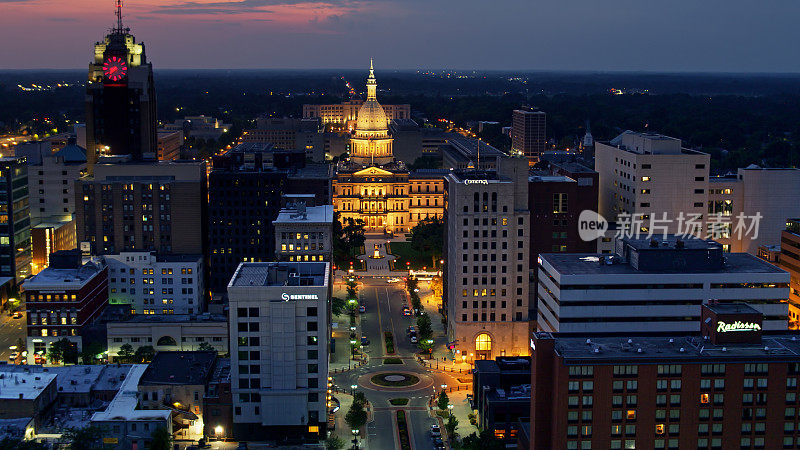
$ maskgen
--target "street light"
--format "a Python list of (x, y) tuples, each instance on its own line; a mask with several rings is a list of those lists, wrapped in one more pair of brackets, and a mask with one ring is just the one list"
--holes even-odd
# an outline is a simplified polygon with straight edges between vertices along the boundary
[(357, 429), (352, 429), (351, 431), (353, 435), (353, 449), (358, 449), (358, 442), (357, 437), (359, 433), (359, 430)]
[(356, 384), (352, 384), (351, 387), (351, 395), (355, 396), (354, 395), (355, 391), (356, 390), (358, 386)]

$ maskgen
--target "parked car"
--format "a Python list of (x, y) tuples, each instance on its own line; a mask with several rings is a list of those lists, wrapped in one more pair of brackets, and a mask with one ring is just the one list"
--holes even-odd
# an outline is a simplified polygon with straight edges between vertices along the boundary
[(363, 345), (365, 346), (370, 344), (370, 342), (367, 336), (361, 336), (361, 345)]
[(397, 283), (401, 281), (401, 279), (400, 278), (394, 277), (395, 278), (391, 278), (387, 279), (387, 283)]
[(22, 313), (17, 311), (13, 313), (12, 318), (17, 319), (21, 318), (22, 317)]
[(430, 429), (430, 433), (432, 437), (442, 436), (441, 435), (441, 430), (438, 424), (433, 424), (435, 425), (431, 425)]
[(445, 447), (441, 436), (437, 436), (433, 438), (433, 442), (434, 448), (437, 450), (446, 448)]
[(414, 344), (418, 343), (418, 339), (416, 335), (412, 335), (410, 338), (410, 342), (413, 344)]
[(417, 331), (415, 327), (413, 326), (409, 326), (407, 329), (407, 335), (415, 334)]
[(406, 306), (404, 306), (402, 312), (403, 315), (406, 316), (411, 316), (411, 310)]
[(359, 313), (365, 313), (366, 311), (365, 306), (363, 305), (359, 305), (359, 309), (358, 307)]
[(19, 355), (20, 354), (16, 351), (14, 351), (10, 354), (9, 359), (11, 361), (15, 361)]

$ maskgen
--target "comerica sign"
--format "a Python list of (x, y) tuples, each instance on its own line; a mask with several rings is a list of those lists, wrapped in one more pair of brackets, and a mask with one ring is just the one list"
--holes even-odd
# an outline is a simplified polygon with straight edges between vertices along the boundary
[(318, 300), (318, 294), (294, 294), (282, 293), (281, 299), (285, 301), (294, 300)]
[(756, 323), (748, 322), (736, 321), (732, 323), (728, 323), (721, 321), (717, 321), (717, 333), (737, 332), (760, 331), (762, 327)]

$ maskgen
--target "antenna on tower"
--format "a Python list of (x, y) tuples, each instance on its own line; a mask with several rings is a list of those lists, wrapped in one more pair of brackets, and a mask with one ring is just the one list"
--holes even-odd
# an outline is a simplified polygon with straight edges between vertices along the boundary
[(477, 164), (476, 166), (477, 170), (480, 170), (480, 146), (481, 140), (482, 139), (478, 138), (477, 143)]
[(123, 28), (122, 13), (122, 0), (116, 0), (116, 12), (115, 12), (117, 20), (117, 26), (116, 30), (118, 33), (122, 33)]

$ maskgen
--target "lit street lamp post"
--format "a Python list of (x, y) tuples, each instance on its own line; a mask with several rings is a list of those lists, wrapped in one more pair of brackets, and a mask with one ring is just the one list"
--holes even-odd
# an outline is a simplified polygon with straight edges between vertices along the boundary
[(359, 433), (359, 430), (357, 429), (352, 429), (351, 431), (353, 435), (353, 450), (358, 449), (358, 442), (357, 437)]

